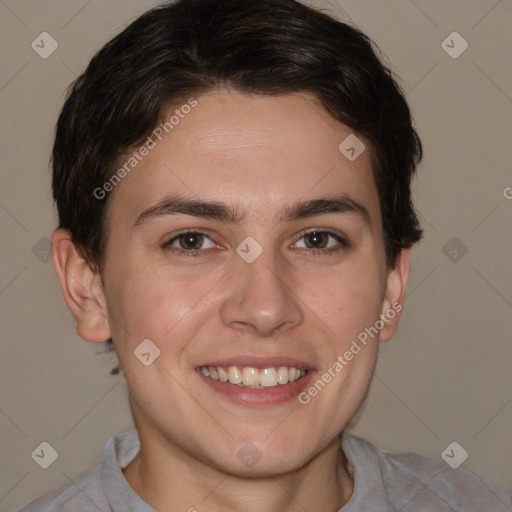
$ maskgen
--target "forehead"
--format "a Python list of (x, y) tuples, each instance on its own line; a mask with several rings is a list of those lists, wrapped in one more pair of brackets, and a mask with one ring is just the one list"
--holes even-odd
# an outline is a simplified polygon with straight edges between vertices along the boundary
[(187, 195), (191, 197), (226, 202), (238, 207), (250, 217), (277, 210), (286, 204), (331, 195), (346, 194), (364, 205), (373, 219), (380, 219), (379, 203), (371, 168), (369, 147), (362, 137), (357, 137), (366, 149), (354, 160), (349, 158), (354, 152), (346, 152), (344, 141), (357, 142), (351, 129), (334, 119), (312, 95), (299, 93), (276, 96), (249, 94), (222, 89), (197, 96), (195, 108), (181, 110), (178, 104), (164, 117), (169, 120), (178, 109), (180, 115), (174, 115), (172, 129), (159, 140), (154, 137), (155, 145), (118, 186), (113, 197), (112, 215), (119, 209), (132, 220), (143, 210), (160, 201), (163, 197), (173, 194)]

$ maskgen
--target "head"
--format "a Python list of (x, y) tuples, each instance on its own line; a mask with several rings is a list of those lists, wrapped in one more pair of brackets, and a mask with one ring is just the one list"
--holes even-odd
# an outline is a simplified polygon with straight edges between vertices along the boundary
[[(358, 30), (292, 0), (183, 0), (147, 12), (111, 41), (94, 58), (72, 87), (58, 121), (53, 154), (53, 190), (59, 216), (59, 228), (54, 235), (54, 261), (68, 306), (76, 319), (79, 336), (98, 343), (112, 338), (130, 389), (130, 402), (137, 427), (204, 462), (230, 472), (248, 474), (289, 471), (306, 463), (328, 445), (353, 416), (368, 390), (380, 342), (389, 340), (396, 331), (409, 273), (409, 248), (422, 237), (411, 199), (410, 184), (421, 155), (421, 143), (412, 125), (409, 108), (392, 72), (381, 63), (370, 40)], [(250, 367), (299, 366), (308, 373), (293, 386), (293, 397), (272, 406), (252, 400), (254, 393), (235, 397), (210, 385), (202, 367)], [(245, 467), (237, 455), (251, 442), (263, 456), (256, 466)], [(148, 365), (135, 355), (144, 339), (152, 342), (142, 345)]]

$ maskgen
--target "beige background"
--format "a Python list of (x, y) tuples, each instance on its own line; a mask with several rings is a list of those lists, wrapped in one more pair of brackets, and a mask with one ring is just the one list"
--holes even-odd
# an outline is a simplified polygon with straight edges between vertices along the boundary
[[(384, 346), (368, 402), (353, 432), (390, 451), (414, 451), (441, 461), (441, 452), (455, 440), (470, 454), (463, 466), (474, 470), (489, 482), (512, 491), (512, 411), (511, 344), (512, 311), (511, 228), (512, 188), (512, 68), (512, 2), (508, 0), (344, 0), (313, 2), (353, 22), (375, 40), (403, 82), (426, 153), (414, 187), (427, 238), (413, 250), (413, 270), (402, 323), (395, 340)], [(83, 70), (93, 53), (133, 18), (158, 2), (147, 0), (1, 0), (0, 9), (1, 66), (0, 81), (1, 132), (0, 219), (0, 312), (1, 318), (0, 375), (0, 511), (14, 511), (42, 493), (67, 482), (100, 462), (106, 439), (131, 426), (123, 377), (109, 375), (113, 362), (96, 354), (100, 348), (77, 337), (72, 319), (63, 302), (51, 262), (45, 262), (45, 242), (55, 225), (48, 162), (54, 127), (68, 84)], [(53, 466), (43, 471), (31, 458), (31, 452), (43, 441), (49, 442), (60, 454)], [(48, 59), (42, 59), (31, 47), (31, 43), (42, 31), (50, 32), (60, 46)], [(449, 56), (440, 45), (453, 30), (459, 32), (470, 46), (457, 60)], [(457, 263), (451, 245), (443, 249), (453, 236), (468, 250)]]

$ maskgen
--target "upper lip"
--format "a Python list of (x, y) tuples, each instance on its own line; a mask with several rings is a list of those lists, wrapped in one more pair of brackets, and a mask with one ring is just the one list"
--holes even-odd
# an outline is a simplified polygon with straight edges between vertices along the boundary
[(292, 367), (305, 370), (312, 370), (313, 368), (311, 364), (298, 359), (286, 356), (275, 356), (271, 357), (265, 356), (243, 355), (239, 356), (233, 356), (226, 358), (213, 360), (199, 365), (198, 367), (228, 367), (232, 366), (243, 367), (250, 367), (260, 369), (274, 367)]

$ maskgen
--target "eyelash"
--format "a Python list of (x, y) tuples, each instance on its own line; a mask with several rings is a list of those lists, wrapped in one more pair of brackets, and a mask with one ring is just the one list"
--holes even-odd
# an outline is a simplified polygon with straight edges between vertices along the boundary
[[(306, 248), (305, 250), (310, 251), (316, 255), (334, 255), (350, 247), (350, 245), (346, 239), (337, 234), (327, 230), (313, 229), (309, 229), (299, 233), (299, 240), (312, 233), (326, 234), (330, 237), (335, 239), (340, 245), (334, 248), (324, 249)], [(196, 257), (201, 256), (204, 252), (204, 250), (198, 249), (180, 249), (172, 247), (172, 244), (184, 235), (202, 235), (209, 239), (213, 242), (206, 232), (199, 230), (185, 230), (176, 234), (174, 237), (163, 244), (162, 248), (170, 252), (188, 257)]]

